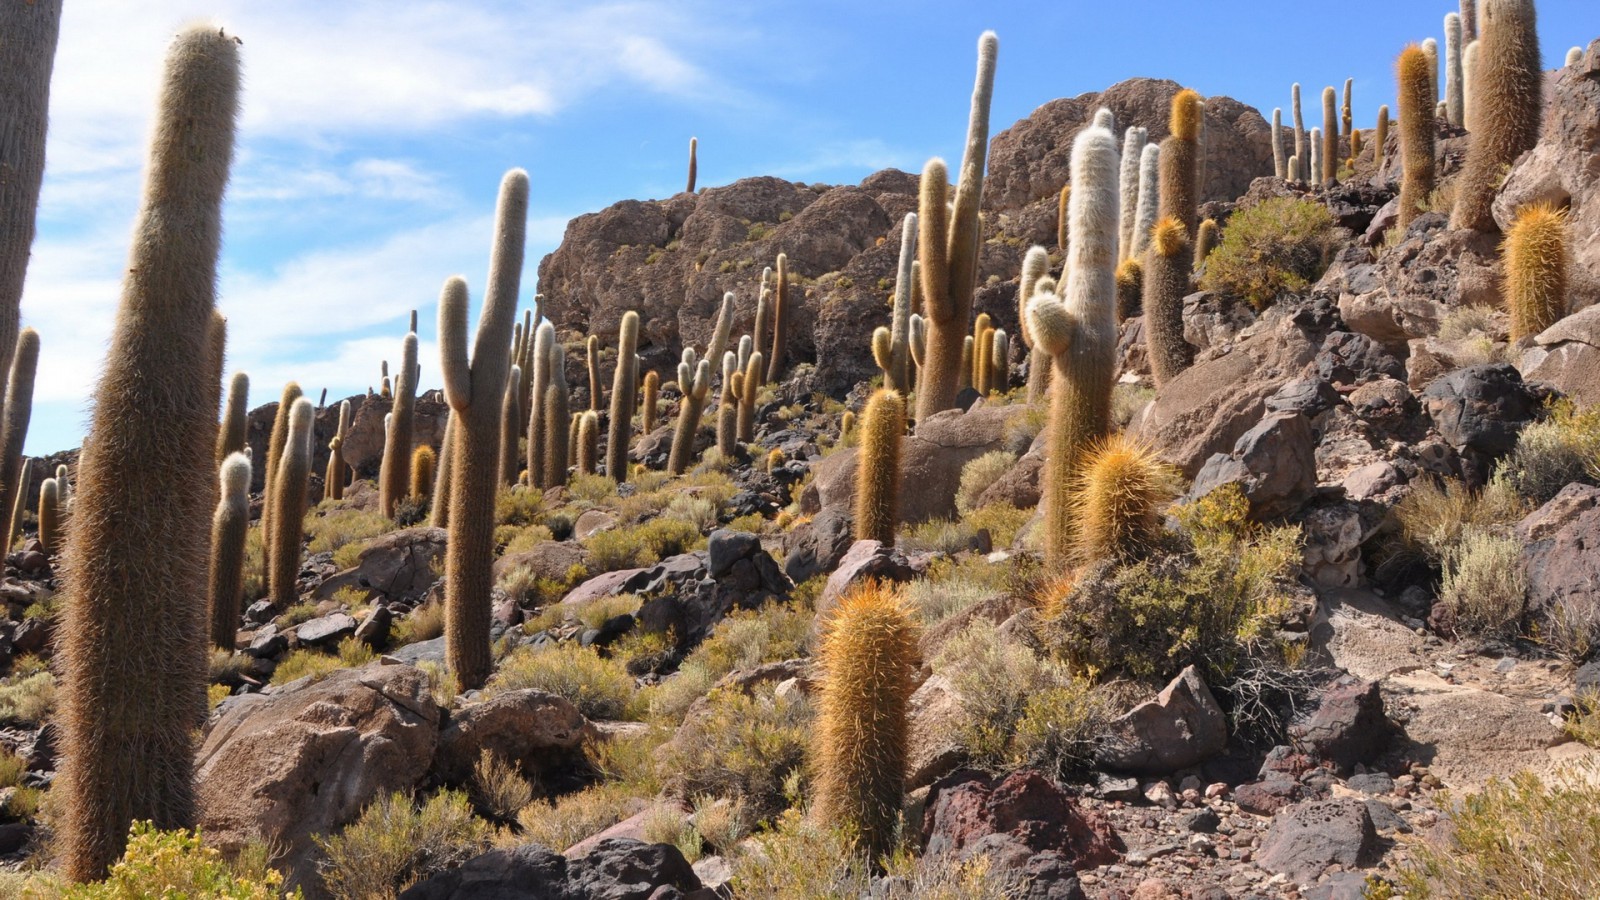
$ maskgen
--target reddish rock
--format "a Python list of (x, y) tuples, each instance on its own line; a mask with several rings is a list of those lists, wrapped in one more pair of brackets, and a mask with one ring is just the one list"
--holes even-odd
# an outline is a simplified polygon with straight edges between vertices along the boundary
[(1038, 772), (1025, 769), (1001, 779), (968, 771), (959, 772), (934, 784), (929, 791), (922, 827), (923, 848), (928, 855), (959, 852), (990, 835), (1007, 834), (1034, 852), (1057, 850), (1071, 857), (1073, 869), (1080, 870), (1114, 862), (1126, 848), (1102, 813), (1079, 808), (1074, 799)]

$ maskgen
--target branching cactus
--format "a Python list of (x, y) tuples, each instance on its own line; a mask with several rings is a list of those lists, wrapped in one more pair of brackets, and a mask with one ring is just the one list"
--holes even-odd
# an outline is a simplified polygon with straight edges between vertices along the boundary
[(212, 520), (208, 605), (208, 619), (212, 647), (230, 652), (234, 650), (240, 619), (246, 546), (249, 522), (249, 484), (251, 476), (251, 460), (240, 451), (224, 460), (220, 469), (220, 488), (219, 501)]
[(206, 710), (206, 626), (204, 621), (210, 504), (216, 432), (216, 387), (206, 384), (215, 372), (208, 351), (214, 308), (223, 197), (232, 157), (239, 88), (239, 43), (212, 24), (181, 31), (169, 51), (122, 295), (98, 389), (84, 455), (80, 456), (75, 521), (68, 533), (57, 652), (61, 766), (52, 792), (57, 856), (63, 877), (78, 882), (100, 878), (123, 851), (131, 822), (146, 819), (162, 830), (195, 826), (194, 731)]
[(917, 420), (924, 421), (939, 411), (953, 408), (962, 376), (961, 356), (971, 313), (979, 246), (979, 215), (989, 134), (989, 121), (998, 43), (995, 33), (986, 31), (979, 41), (979, 61), (960, 176), (953, 205), (948, 205), (948, 175), (943, 160), (930, 160), (922, 172), (918, 212), (919, 236), (918, 247), (927, 334), (925, 359), (917, 390)]
[(1041, 401), (1048, 386), (1049, 364), (1043, 352), (1037, 347), (1028, 328), (1026, 310), (1036, 283), (1048, 274), (1049, 260), (1047, 251), (1041, 246), (1035, 245), (1026, 252), (1022, 265), (1018, 289), (1018, 315), (1020, 336), (1029, 353), (1029, 368), (1028, 399), (1030, 405)]
[(1074, 535), (1069, 483), (1084, 449), (1111, 432), (1110, 411), (1118, 334), (1115, 316), (1116, 219), (1118, 200), (1116, 139), (1108, 132), (1092, 128), (1082, 130), (1074, 141), (1071, 163), (1072, 181), (1076, 186), (1071, 210), (1073, 239), (1066, 267), (1067, 281), (1064, 295), (1057, 295), (1052, 284), (1037, 287), (1029, 308), (1029, 325), (1036, 341), (1053, 359), (1049, 445), (1043, 492), (1045, 549), (1054, 564), (1066, 562)]
[(464, 689), (480, 688), (491, 672), (490, 632), (496, 457), (499, 445), (500, 405), (509, 369), (508, 341), (514, 323), (523, 262), (528, 201), (528, 176), (519, 168), (506, 174), (500, 189), (486, 295), (470, 359), (467, 338), (468, 297), (466, 282), (457, 276), (446, 281), (439, 306), (439, 334), (444, 395), (455, 415), (453, 457), (450, 464), (449, 526), (445, 573), (446, 662)]
[(762, 385), (761, 378), (764, 361), (761, 353), (757, 352), (752, 354), (742, 374), (737, 377), (738, 416), (736, 424), (736, 439), (741, 442), (749, 442), (754, 440), (755, 421), (755, 405)]
[(1202, 112), (1199, 94), (1186, 88), (1175, 95), (1171, 103), (1170, 119), (1171, 135), (1162, 143), (1160, 170), (1160, 214), (1162, 218), (1175, 218), (1184, 224), (1188, 236), (1193, 239), (1198, 223), (1198, 166), (1199, 140)]
[[(683, 361), (678, 368), (679, 386), (683, 393), (674, 437), (669, 456), (668, 472), (673, 475), (683, 475), (694, 456), (694, 449), (701, 417), (710, 389), (711, 373), (709, 360), (694, 361), (693, 351), (686, 348)], [(753, 353), (751, 359), (752, 366), (746, 372), (756, 371), (756, 365), (761, 359), (761, 353)]]
[(18, 493), (23, 490), (18, 481), (22, 464), (22, 454), (31, 417), (31, 410), (40, 350), (40, 336), (33, 328), (25, 328), (17, 338), (10, 371), (4, 390), (3, 425), (0, 429), (0, 488), (5, 492), (0, 497), (0, 509), (10, 509)]
[(1491, 209), (1506, 169), (1538, 142), (1543, 104), (1543, 74), (1533, 0), (1484, 0), (1479, 9), (1480, 38), (1476, 62), (1474, 93), (1476, 131), (1471, 134), (1466, 160), (1457, 184), (1456, 202), (1451, 219), (1452, 228), (1492, 233), (1498, 231)]
[(902, 222), (900, 251), (893, 300), (887, 352), (879, 364), (884, 371), (884, 385), (904, 394), (912, 392), (911, 370), (912, 366), (909, 345), (912, 298), (916, 257), (917, 218), (915, 213), (908, 213)]
[(230, 381), (217, 441), (215, 458), (218, 465), (229, 456), (244, 449), (246, 441), (248, 409), (249, 377), (246, 372), (236, 372)]
[(313, 408), (309, 399), (301, 397), (291, 407), (287, 436), (268, 501), (272, 508), (272, 529), (266, 535), (268, 561), (268, 598), (278, 610), (287, 609), (298, 601), (297, 582), (300, 566), (305, 516), (308, 504)]
[(1192, 364), (1193, 348), (1185, 341), (1182, 315), (1184, 297), (1189, 293), (1191, 262), (1194, 254), (1181, 222), (1171, 218), (1163, 218), (1156, 227), (1151, 246), (1146, 256), (1143, 275), (1145, 327), (1153, 376), (1159, 389)]
[(892, 588), (879, 582), (865, 582), (846, 592), (823, 625), (819, 658), (821, 675), (815, 743), (817, 782), (816, 812), (821, 821), (840, 826), (856, 837), (857, 849), (869, 859), (877, 859), (893, 851), (904, 797), (910, 741), (909, 706), (919, 662), (919, 638), (910, 611)]
[(629, 310), (622, 317), (619, 330), (618, 356), (615, 368), (608, 424), (606, 474), (619, 484), (628, 480), (628, 453), (632, 440), (632, 415), (637, 404), (638, 370), (637, 350), (640, 321), (637, 313)]
[[(1505, 292), (1511, 320), (1510, 337), (1514, 343), (1548, 329), (1567, 314), (1567, 274), (1568, 258), (1566, 213), (1556, 207), (1543, 203), (1522, 207), (1508, 233), (1502, 247), (1505, 275)], [(1495, 20), (1487, 17), (1491, 35)]]
[(350, 427), (352, 411), (349, 400), (341, 401), (336, 433), (329, 445), (330, 449), (329, 460), (324, 479), (324, 499), (335, 500), (342, 499), (347, 477), (347, 468), (342, 450)]
[(875, 540), (886, 546), (894, 546), (899, 514), (899, 505), (901, 444), (906, 424), (905, 400), (892, 390), (878, 390), (868, 400), (861, 419), (860, 449), (857, 461), (855, 508), (855, 536), (857, 540)]
[(1435, 187), (1435, 136), (1434, 102), (1430, 94), (1428, 75), (1428, 58), (1421, 48), (1413, 44), (1403, 50), (1397, 64), (1401, 154), (1403, 168), (1397, 225), (1403, 230), (1417, 217)]
[(540, 438), (544, 443), (542, 458), (544, 469), (542, 484), (547, 487), (562, 486), (568, 482), (570, 428), (562, 425), (570, 421), (570, 393), (565, 374), (565, 350), (557, 343), (551, 350), (551, 375), (542, 400), (544, 428)]
[[(554, 431), (564, 436), (568, 430), (566, 417), (554, 422), (544, 419), (542, 399), (531, 411), (526, 435), (530, 486), (545, 487), (543, 476), (546, 470), (544, 455), (548, 446), (546, 431)], [(549, 322), (541, 322), (536, 329), (532, 343), (531, 356), (533, 367), (531, 374), (523, 370), (531, 379), (533, 396), (542, 398), (555, 374), (553, 363), (555, 351), (560, 348), (555, 339), (554, 326)]]
[(766, 376), (766, 382), (776, 382), (780, 380), (786, 361), (786, 352), (790, 303), (787, 255), (779, 252), (777, 259), (776, 274), (776, 286), (772, 311), (772, 322), (773, 332), (772, 355), (769, 361)]

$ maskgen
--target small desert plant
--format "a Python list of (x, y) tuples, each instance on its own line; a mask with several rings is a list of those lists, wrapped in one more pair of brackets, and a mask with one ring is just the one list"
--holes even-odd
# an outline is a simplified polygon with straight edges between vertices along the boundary
[(274, 670), (271, 681), (272, 685), (282, 685), (310, 676), (314, 680), (320, 680), (338, 669), (359, 667), (377, 658), (365, 643), (350, 637), (341, 641), (337, 649), (337, 655), (329, 655), (316, 650), (300, 649), (291, 652)]
[(573, 642), (565, 642), (552, 647), (521, 647), (503, 661), (486, 689), (491, 694), (527, 688), (538, 689), (564, 697), (589, 718), (611, 720), (623, 718), (628, 711), (635, 692), (634, 682), (618, 660), (601, 658), (596, 651)]
[(1564, 723), (1563, 729), (1567, 735), (1591, 747), (1600, 747), (1600, 693), (1591, 688), (1579, 693), (1573, 698), (1574, 710)]
[[(263, 866), (259, 872), (242, 872), (225, 862), (220, 851), (204, 845), (198, 832), (158, 830), (147, 821), (137, 821), (131, 827), (123, 857), (112, 864), (105, 880), (68, 887), (57, 892), (46, 886), (30, 886), (21, 896), (65, 900), (143, 900), (147, 898), (207, 898), (211, 900), (277, 900), (284, 895), (282, 874)], [(286, 896), (301, 898), (298, 888)]]
[(0, 681), (0, 722), (29, 726), (41, 724), (55, 708), (56, 680), (51, 671), (39, 669), (29, 671), (20, 671)]
[(1281, 294), (1303, 292), (1323, 274), (1338, 230), (1334, 218), (1322, 204), (1294, 198), (1274, 198), (1234, 214), (1221, 241), (1208, 260), (1202, 284), (1205, 288), (1244, 299), (1259, 309), (1267, 307)]
[(1449, 612), (1457, 632), (1506, 636), (1516, 633), (1526, 606), (1527, 581), (1520, 562), (1521, 544), (1517, 539), (1470, 527), (1463, 534), (1459, 542), (1445, 554), (1439, 600)]
[(425, 603), (414, 608), (407, 616), (396, 623), (391, 631), (390, 645), (397, 648), (405, 645), (434, 639), (442, 635), (444, 627), (444, 609), (442, 603)]
[(643, 802), (619, 785), (607, 782), (551, 801), (536, 801), (526, 806), (519, 812), (517, 819), (521, 832), (517, 843), (535, 842), (557, 850), (562, 850), (613, 825), (638, 811)]
[(471, 783), (471, 795), (480, 808), (498, 820), (511, 820), (533, 800), (534, 788), (514, 764), (503, 759), (488, 749), (484, 749), (474, 767)]
[(582, 541), (590, 555), (587, 564), (592, 576), (622, 569), (648, 566), (666, 557), (692, 551), (704, 546), (704, 539), (696, 525), (681, 519), (659, 518), (638, 525), (616, 528), (595, 533)]
[(758, 685), (748, 694), (735, 688), (713, 691), (702, 713), (686, 721), (672, 741), (662, 746), (658, 756), (659, 771), (666, 774), (666, 791), (674, 797), (689, 798), (705, 794), (725, 798), (742, 798), (758, 819), (774, 815), (789, 804), (784, 782), (803, 767), (812, 729), (810, 709), (803, 699), (777, 695), (771, 685)]
[(729, 855), (741, 840), (748, 835), (754, 825), (742, 799), (724, 800), (704, 795), (693, 798), (693, 821), (695, 829), (707, 844), (723, 855)]
[(346, 546), (371, 539), (395, 529), (395, 524), (379, 512), (336, 507), (337, 501), (324, 501), (324, 508), (316, 510), (307, 520), (305, 530), (309, 538), (308, 553), (313, 555), (325, 552), (335, 552)]
[(1493, 312), (1488, 307), (1469, 305), (1451, 307), (1440, 321), (1438, 336), (1441, 340), (1456, 341), (1465, 339), (1474, 335), (1490, 335), (1494, 327)]
[(1519, 520), (1526, 512), (1525, 505), (1506, 479), (1495, 478), (1480, 491), (1474, 491), (1458, 480), (1424, 478), (1412, 484), (1410, 492), (1395, 506), (1394, 515), (1400, 527), (1400, 539), (1406, 550), (1419, 554), (1433, 566), (1441, 566), (1444, 558), (1469, 529), (1509, 525)]
[(381, 897), (393, 897), (414, 883), (458, 865), (490, 846), (490, 826), (472, 816), (467, 796), (458, 791), (442, 791), (418, 806), (402, 791), (381, 797), (338, 835), (314, 838), (327, 857), (320, 874), (327, 889), (336, 900), (374, 900)]
[(1525, 426), (1512, 453), (1502, 462), (1498, 471), (1515, 491), (1534, 505), (1546, 503), (1570, 483), (1600, 484), (1600, 410), (1582, 409), (1568, 399), (1555, 402), (1545, 420)]
[(1003, 450), (988, 452), (970, 461), (963, 467), (955, 501), (958, 512), (965, 516), (974, 509), (981, 494), (1008, 472), (1016, 462), (1015, 455)]
[(677, 673), (647, 691), (647, 698), (652, 719), (676, 727), (694, 701), (707, 694), (716, 681), (731, 672), (800, 656), (809, 637), (812, 615), (799, 604), (771, 602), (756, 610), (734, 610), (719, 624), (715, 631), (685, 658)]

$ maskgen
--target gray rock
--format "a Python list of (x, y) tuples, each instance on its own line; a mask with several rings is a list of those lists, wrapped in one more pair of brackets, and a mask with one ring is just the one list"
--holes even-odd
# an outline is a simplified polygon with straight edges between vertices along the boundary
[(878, 541), (862, 540), (853, 544), (828, 579), (816, 604), (816, 618), (819, 623), (824, 622), (836, 603), (853, 585), (870, 580), (893, 582), (911, 581), (917, 575), (903, 551), (893, 547), (886, 547)]
[(350, 616), (344, 613), (334, 613), (306, 621), (296, 628), (296, 637), (302, 645), (318, 647), (336, 644), (343, 639), (356, 634), (357, 622)]
[(1197, 765), (1222, 752), (1227, 745), (1227, 725), (1225, 715), (1196, 669), (1189, 665), (1154, 700), (1143, 703), (1113, 722), (1109, 730), (1112, 738), (1099, 754), (1099, 762), (1112, 770), (1142, 775), (1164, 775)]
[(527, 775), (536, 778), (552, 768), (581, 759), (583, 742), (596, 736), (596, 731), (572, 703), (561, 697), (533, 689), (508, 691), (450, 713), (448, 724), (441, 731), (430, 774), (443, 783), (463, 784), (470, 778), (482, 752), (489, 751), (502, 761), (516, 764)]
[(1212, 455), (1195, 477), (1190, 496), (1198, 498), (1225, 484), (1240, 483), (1250, 503), (1252, 517), (1263, 521), (1285, 517), (1295, 512), (1313, 495), (1316, 485), (1315, 439), (1308, 420), (1298, 412), (1269, 413), (1239, 438), (1230, 454)]
[(785, 562), (784, 573), (797, 584), (835, 569), (854, 541), (852, 520), (848, 508), (840, 506), (825, 509), (787, 534), (784, 539)]
[(607, 839), (588, 854), (571, 860), (536, 843), (494, 850), (474, 858), (459, 868), (428, 879), (399, 894), (400, 900), (680, 900), (702, 887), (693, 870), (676, 848), (667, 844), (650, 844), (628, 839)]
[(1539, 415), (1544, 397), (1527, 386), (1516, 369), (1508, 364), (1489, 364), (1459, 369), (1433, 381), (1422, 392), (1422, 404), (1440, 435), (1462, 455), (1463, 476), (1474, 486), (1485, 483), (1494, 463), (1512, 450), (1523, 427)]
[(1286, 874), (1301, 884), (1314, 882), (1329, 865), (1337, 864), (1347, 869), (1370, 867), (1377, 863), (1381, 855), (1381, 847), (1365, 801), (1345, 799), (1303, 802), (1286, 810), (1277, 816), (1263, 837), (1255, 862), (1270, 872)]

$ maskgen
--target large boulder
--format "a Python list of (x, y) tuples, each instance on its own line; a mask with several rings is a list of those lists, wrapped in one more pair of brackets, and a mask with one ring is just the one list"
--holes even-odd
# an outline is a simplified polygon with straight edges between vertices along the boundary
[(432, 761), (439, 731), (439, 715), (426, 674), (407, 665), (379, 665), (336, 671), (319, 681), (304, 678), (266, 693), (239, 696), (224, 702), (207, 732), (197, 758), (197, 788), (202, 811), (199, 823), (211, 843), (230, 852), (257, 838), (282, 851), (284, 867), (294, 883), (311, 884), (315, 873), (315, 849), (310, 836), (330, 833), (354, 820), (365, 806), (387, 792), (413, 789)]
[(323, 581), (312, 594), (318, 600), (330, 599), (342, 588), (357, 588), (390, 602), (418, 602), (439, 579), (449, 532), (441, 528), (419, 527), (392, 532), (378, 537), (361, 551), (356, 565)]
[(1265, 835), (1256, 858), (1259, 865), (1271, 872), (1286, 874), (1301, 884), (1313, 883), (1329, 866), (1337, 864), (1345, 869), (1369, 867), (1377, 864), (1382, 854), (1376, 830), (1366, 802), (1357, 798), (1304, 802), (1286, 810), (1275, 819)]
[[(1592, 498), (1595, 489), (1570, 486), (1526, 519), (1518, 530), (1530, 538), (1541, 535), (1523, 546), (1521, 559), (1527, 575), (1529, 617), (1542, 633), (1556, 637), (1580, 634), (1591, 639), (1600, 638), (1600, 506), (1582, 504), (1585, 497)], [(1559, 517), (1559, 527), (1540, 526), (1544, 522)]]
[(1098, 754), (1098, 761), (1109, 769), (1143, 775), (1168, 775), (1199, 764), (1224, 751), (1227, 743), (1227, 719), (1208, 687), (1193, 666), (1188, 666), (1153, 700), (1139, 705), (1111, 724), (1111, 738)]
[(1282, 518), (1295, 512), (1313, 496), (1317, 484), (1316, 438), (1306, 417), (1298, 412), (1275, 412), (1265, 416), (1237, 441), (1231, 454), (1214, 454), (1195, 476), (1192, 495), (1200, 497), (1226, 484), (1239, 483), (1250, 503), (1252, 516), (1261, 521)]
[(635, 840), (612, 838), (603, 840), (585, 855), (571, 859), (535, 843), (494, 850), (476, 857), (459, 868), (428, 879), (400, 893), (400, 900), (682, 900), (701, 888), (701, 882), (679, 850), (670, 844), (650, 844)]
[(1502, 363), (1473, 366), (1452, 372), (1430, 383), (1421, 394), (1422, 405), (1442, 438), (1460, 453), (1464, 478), (1474, 485), (1485, 484), (1495, 462), (1514, 449), (1522, 428), (1540, 414), (1546, 394), (1527, 385), (1514, 367)]
[(558, 766), (581, 760), (583, 743), (596, 736), (596, 731), (572, 703), (561, 697), (538, 690), (528, 689), (504, 692), (451, 713), (447, 725), (441, 730), (431, 772), (441, 783), (466, 784), (481, 756), (486, 750), (502, 760), (516, 765), (527, 775), (537, 779)]
[(1592, 406), (1600, 403), (1600, 306), (1591, 306), (1559, 321), (1535, 337), (1533, 346), (1524, 351), (1520, 368), (1528, 380), (1550, 384), (1583, 405)]
[(986, 848), (985, 839), (1001, 834), (1032, 853), (1051, 851), (1064, 853), (1072, 869), (1081, 870), (1114, 862), (1125, 847), (1103, 812), (1082, 808), (1071, 796), (1039, 773), (1026, 769), (1001, 778), (964, 770), (937, 782), (928, 791), (921, 832), (925, 855), (934, 856), (946, 853), (969, 855)]

